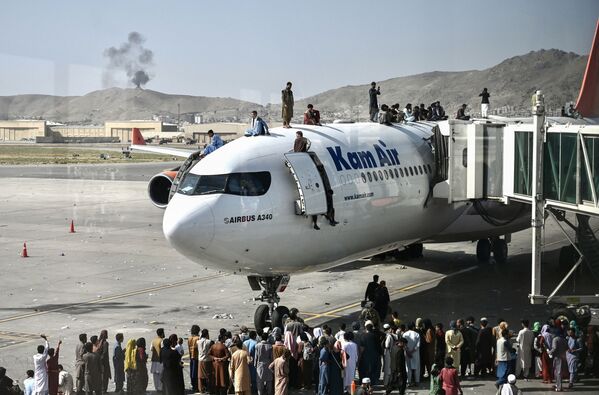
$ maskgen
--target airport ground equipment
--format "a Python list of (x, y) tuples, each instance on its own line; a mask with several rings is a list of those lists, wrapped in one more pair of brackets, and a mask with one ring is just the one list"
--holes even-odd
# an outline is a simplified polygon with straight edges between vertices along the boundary
[[(582, 265), (586, 265), (585, 271), (599, 284), (599, 242), (589, 219), (599, 218), (599, 126), (588, 121), (569, 118), (546, 118), (545, 113), (544, 98), (540, 90), (532, 98), (532, 119), (475, 120), (471, 121), (450, 120), (439, 124), (439, 134), (432, 143), (436, 159), (448, 173), (434, 187), (432, 196), (454, 202), (499, 202), (503, 204), (522, 203), (531, 205), (532, 252), (531, 267), (531, 291), (529, 298), (532, 304), (556, 303), (562, 305), (558, 312), (571, 319), (576, 318), (581, 323), (599, 319), (599, 291), (590, 295), (562, 295), (557, 293)], [(571, 245), (560, 250), (560, 266), (568, 266), (568, 272), (551, 292), (544, 294), (541, 287), (541, 277), (545, 220), (554, 219)], [(488, 240), (478, 240), (477, 255), (488, 254), (491, 248)], [(565, 231), (564, 224), (574, 229), (574, 238)]]

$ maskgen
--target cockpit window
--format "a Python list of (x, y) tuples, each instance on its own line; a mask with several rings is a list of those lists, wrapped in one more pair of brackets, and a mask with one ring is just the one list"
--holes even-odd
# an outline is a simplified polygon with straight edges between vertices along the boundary
[(246, 196), (257, 196), (264, 195), (269, 189), (271, 182), (271, 176), (269, 172), (253, 172), (251, 173), (235, 173), (220, 175), (199, 175), (188, 173), (182, 180), (177, 192), (186, 195), (202, 195), (219, 193)]
[(269, 172), (257, 172), (255, 173), (233, 173), (229, 175), (225, 193), (244, 196), (257, 196), (264, 195), (269, 189), (271, 182), (271, 177)]

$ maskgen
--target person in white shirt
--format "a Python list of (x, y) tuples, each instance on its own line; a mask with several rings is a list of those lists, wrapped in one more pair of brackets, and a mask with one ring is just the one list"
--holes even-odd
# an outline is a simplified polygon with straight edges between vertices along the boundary
[(58, 381), (58, 392), (63, 395), (69, 395), (73, 392), (74, 382), (71, 374), (65, 371), (62, 365), (59, 364), (58, 367), (59, 372)]
[(33, 355), (34, 371), (34, 378), (35, 382), (34, 389), (34, 395), (48, 395), (48, 382), (47, 361), (49, 346), (46, 336), (42, 334), (41, 336), (45, 341), (45, 345), (39, 345), (37, 348), (37, 354)]
[(23, 381), (24, 389), (24, 395), (33, 395), (34, 393), (35, 382), (34, 377), (34, 371), (32, 370), (27, 370), (26, 375), (27, 373), (27, 378)]
[[(518, 353), (518, 357), (520, 360), (519, 366), (523, 373), (524, 380), (528, 380), (530, 371), (532, 366), (532, 362), (534, 342), (535, 336), (533, 332), (529, 329), (529, 320), (524, 319), (526, 320), (522, 320), (522, 330), (520, 330), (517, 336), (517, 343), (518, 343), (520, 352)], [(516, 373), (519, 374), (518, 370)]]
[(344, 340), (344, 336), (346, 329), (346, 324), (341, 322), (340, 329), (334, 336), (336, 340), (343, 342)]
[(177, 346), (176, 344), (175, 349), (182, 357), (185, 353), (183, 346), (183, 338), (179, 336)]
[(408, 386), (416, 385), (418, 387), (420, 383), (420, 335), (415, 330), (415, 324), (411, 321), (408, 325), (408, 330), (403, 334), (403, 338), (408, 340), (406, 347), (406, 360), (408, 372)]

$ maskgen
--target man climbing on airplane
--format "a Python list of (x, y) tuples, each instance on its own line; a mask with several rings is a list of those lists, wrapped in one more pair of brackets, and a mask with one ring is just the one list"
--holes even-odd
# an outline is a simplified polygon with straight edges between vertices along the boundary
[(204, 157), (209, 154), (220, 148), (224, 145), (224, 143), (220, 136), (217, 134), (215, 134), (213, 130), (209, 130), (207, 133), (210, 138), (210, 142), (204, 149), (201, 156)]
[(249, 137), (250, 136), (266, 135), (270, 135), (268, 126), (265, 121), (257, 115), (257, 111), (253, 110), (251, 113), (250, 124), (250, 128), (246, 130), (245, 136)]
[[(294, 144), (293, 152), (307, 152), (310, 145), (309, 140), (303, 136), (303, 131), (296, 131), (296, 138)], [(312, 215), (312, 225), (315, 230), (321, 230), (317, 223), (317, 215)]]

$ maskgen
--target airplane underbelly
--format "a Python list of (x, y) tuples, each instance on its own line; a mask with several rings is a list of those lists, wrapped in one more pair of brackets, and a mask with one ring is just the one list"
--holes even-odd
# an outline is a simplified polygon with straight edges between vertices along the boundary
[(487, 208), (486, 214), (490, 217), (486, 220), (473, 208), (471, 203), (468, 203), (468, 208), (454, 221), (445, 229), (437, 234), (423, 240), (425, 242), (447, 242), (470, 241), (486, 238), (497, 237), (523, 230), (530, 227), (530, 211), (527, 205), (523, 205), (518, 203), (507, 206), (500, 203), (488, 202), (484, 204)]

